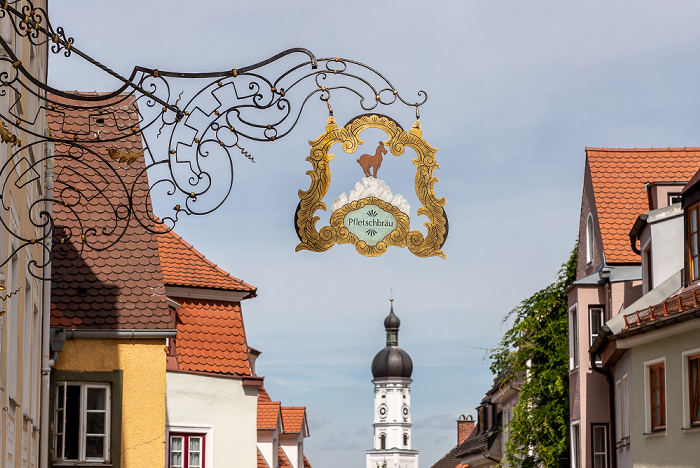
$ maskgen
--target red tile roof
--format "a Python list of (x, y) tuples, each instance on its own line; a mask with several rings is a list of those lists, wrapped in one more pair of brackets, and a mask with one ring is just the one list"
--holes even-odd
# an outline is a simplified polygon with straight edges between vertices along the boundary
[(258, 395), (259, 401), (268, 402), (272, 401), (271, 400), (271, 399), (264, 387), (259, 387), (258, 390)]
[(310, 463), (307, 459), (305, 455), (304, 456), (304, 468), (312, 468)]
[(186, 298), (171, 298), (182, 305), (177, 310), (177, 324), (176, 353), (180, 370), (205, 372), (228, 375), (250, 376), (251, 372), (240, 304), (236, 302), (216, 301)]
[(285, 433), (301, 433), (305, 417), (306, 407), (282, 407), (281, 409), (282, 413), (283, 429)]
[(286, 455), (280, 446), (278, 446), (278, 467), (281, 468), (293, 468)]
[(644, 184), (650, 182), (688, 181), (700, 166), (700, 148), (631, 149), (586, 148), (587, 158), (590, 169), (605, 257), (608, 263), (639, 263), (639, 256), (630, 249), (629, 230), (639, 215), (650, 210)]
[(277, 424), (280, 414), (280, 410), (281, 402), (264, 402), (258, 401), (257, 408), (257, 426), (258, 430), (274, 430), (277, 428)]
[(158, 234), (158, 242), (163, 268), (163, 276), (167, 285), (174, 286), (209, 288), (247, 292), (251, 292), (251, 297), (255, 295), (256, 288), (229, 274), (210, 261), (202, 254), (173, 231)]
[(260, 468), (270, 468), (259, 449), (257, 451), (257, 467)]
[[(130, 165), (116, 162), (109, 157), (109, 150), (115, 149), (123, 153), (137, 152), (142, 149), (141, 137), (136, 134), (115, 142), (104, 141), (124, 134), (124, 130), (139, 127), (139, 116), (133, 97), (121, 96), (112, 100), (112, 105), (102, 114), (84, 108), (47, 110), (47, 121), (54, 136), (72, 141), (75, 134), (85, 138), (100, 137), (79, 147), (56, 143), (54, 154), (54, 195), (61, 203), (53, 204), (55, 223), (52, 270), (53, 280), (51, 325), (82, 329), (170, 329), (172, 324), (164, 293), (163, 280), (155, 236), (142, 225), (153, 227), (151, 203), (143, 156)], [(125, 222), (116, 218), (124, 216), (124, 208), (133, 202), (139, 221), (133, 215)], [(64, 99), (52, 96), (53, 101), (68, 102)], [(88, 101), (73, 104), (88, 107)], [(123, 189), (133, 187), (133, 192)]]

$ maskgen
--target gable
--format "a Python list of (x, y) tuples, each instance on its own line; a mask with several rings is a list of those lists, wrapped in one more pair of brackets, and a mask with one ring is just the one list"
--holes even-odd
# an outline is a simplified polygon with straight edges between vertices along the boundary
[(624, 149), (586, 148), (587, 167), (590, 172), (598, 226), (596, 226), (602, 240), (603, 253), (608, 264), (629, 264), (640, 263), (640, 257), (630, 249), (629, 232), (638, 216), (650, 210), (649, 201), (645, 187), (646, 183), (659, 182), (688, 181), (695, 173), (700, 165), (700, 148)]

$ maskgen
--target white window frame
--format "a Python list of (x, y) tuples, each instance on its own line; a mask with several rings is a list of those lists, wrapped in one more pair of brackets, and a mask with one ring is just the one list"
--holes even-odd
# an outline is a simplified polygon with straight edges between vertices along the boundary
[(651, 240), (648, 240), (642, 247), (641, 252), (642, 274), (642, 286), (643, 294), (647, 293), (653, 289), (653, 268), (652, 245)]
[(630, 429), (631, 425), (630, 416), (629, 384), (629, 379), (628, 374), (624, 374), (622, 378), (622, 409), (621, 413), (622, 417), (622, 438), (623, 446), (630, 446)]
[[(662, 363), (664, 364), (664, 407), (668, 410), (667, 399), (667, 391), (666, 378), (667, 374), (666, 369), (667, 369), (665, 356), (653, 360), (645, 361), (643, 365), (644, 367), (644, 393), (645, 415), (645, 434), (652, 434), (651, 396), (650, 385), (650, 378), (649, 374), (651, 366)], [(666, 430), (662, 431), (655, 431), (654, 434), (665, 434)], [(668, 427), (668, 420), (666, 420), (666, 427)], [(665, 416), (668, 416), (667, 411)]]
[(571, 468), (581, 468), (581, 441), (580, 420), (576, 420), (572, 422), (570, 427), (571, 431), (570, 437), (571, 443), (570, 451), (571, 449)]
[[(110, 462), (111, 420), (111, 383), (71, 381), (58, 381), (56, 385), (56, 390), (54, 412), (54, 458), (55, 462), (68, 461), (76, 461), (80, 463), (106, 463)], [(86, 438), (91, 435), (87, 433), (87, 413), (95, 410), (87, 410), (87, 391), (91, 388), (106, 389), (104, 433), (99, 435), (104, 437), (103, 457), (86, 457)], [(67, 397), (67, 386), (80, 386), (80, 392), (78, 459), (65, 459), (65, 446), (66, 412), (65, 401)], [(63, 394), (64, 401), (59, 405), (59, 394), (58, 389), (61, 385), (64, 389)], [(59, 448), (58, 436), (62, 437), (62, 442)], [(62, 427), (64, 432), (58, 432), (58, 427)], [(59, 417), (64, 418), (59, 425)]]
[[(590, 348), (602, 330), (603, 326), (605, 323), (605, 310), (603, 306), (592, 306), (588, 308), (588, 324), (589, 344)], [(593, 327), (593, 322), (594, 314), (599, 315), (600, 327), (594, 334)], [(596, 364), (601, 366), (602, 362), (597, 355), (596, 358)]]
[[(178, 434), (183, 433), (191, 435), (195, 435), (195, 434), (204, 436), (205, 441), (204, 448), (203, 468), (208, 468), (213, 466), (214, 454), (214, 427), (211, 425), (187, 424), (169, 424), (166, 429), (166, 442), (167, 446), (166, 457), (166, 467), (170, 467), (170, 438), (172, 433)], [(273, 458), (277, 453), (277, 448), (275, 445), (274, 449)]]
[(593, 219), (592, 215), (589, 211), (587, 218), (586, 225), (586, 264), (592, 263), (593, 259), (594, 239)]
[[(681, 361), (682, 375), (683, 403), (683, 428), (687, 429), (691, 428), (690, 407), (689, 380), (689, 357), (700, 354), (700, 348), (697, 348), (689, 350), (683, 352)], [(691, 426), (694, 428), (698, 426)]]
[[(595, 340), (602, 330), (602, 328), (605, 323), (605, 312), (604, 307), (600, 306), (593, 306), (589, 308), (589, 336), (590, 340), (589, 342), (589, 346), (592, 346)], [(600, 327), (594, 334), (593, 327), (593, 320), (594, 314), (599, 315), (600, 323)]]
[[(604, 424), (595, 424), (595, 423), (591, 425), (591, 455), (592, 453), (591, 466), (594, 468), (608, 468), (609, 462), (609, 444), (608, 437), (609, 439), (608, 431), (609, 433), (608, 425)], [(595, 444), (595, 432), (598, 428), (603, 430), (603, 451), (596, 451)], [(604, 455), (604, 462), (603, 466), (596, 466), (595, 462), (597, 455)]]
[(615, 406), (616, 428), (616, 447), (620, 448), (622, 444), (623, 434), (623, 418), (622, 411), (623, 413), (622, 392), (622, 379), (615, 380)]
[(577, 302), (569, 308), (569, 370), (572, 371), (579, 368), (579, 364), (578, 321), (578, 309)]

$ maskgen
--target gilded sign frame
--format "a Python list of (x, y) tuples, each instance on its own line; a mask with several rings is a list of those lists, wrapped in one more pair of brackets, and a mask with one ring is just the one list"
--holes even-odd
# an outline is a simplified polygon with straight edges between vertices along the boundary
[[(442, 249), (448, 233), (448, 222), (444, 208), (445, 198), (438, 199), (434, 192), (434, 184), (439, 180), (432, 174), (439, 166), (435, 154), (437, 150), (423, 140), (419, 122), (415, 122), (412, 128), (407, 132), (391, 118), (378, 114), (367, 114), (353, 118), (345, 127), (339, 127), (332, 116), (328, 119), (326, 131), (315, 140), (309, 142), (312, 150), (306, 159), (313, 167), (307, 173), (311, 180), (309, 189), (298, 191), (300, 200), (295, 216), (295, 226), (300, 242), (296, 247), (296, 251), (305, 250), (320, 252), (328, 250), (335, 244), (353, 243), (361, 255), (375, 257), (383, 254), (389, 246), (407, 247), (417, 257), (446, 257)], [(342, 224), (344, 213), (356, 209), (347, 205), (333, 213), (329, 224), (317, 230), (316, 225), (320, 218), (315, 212), (328, 209), (323, 200), (329, 188), (331, 179), (330, 163), (335, 156), (328, 150), (338, 142), (346, 153), (354, 153), (363, 142), (360, 138), (360, 133), (367, 128), (376, 128), (385, 131), (390, 139), (384, 142), (394, 156), (402, 156), (407, 147), (413, 149), (418, 156), (411, 161), (416, 166), (415, 193), (422, 206), (416, 212), (429, 218), (423, 225), (428, 229), (425, 235), (417, 230), (409, 230), (409, 217), (397, 209), (391, 212), (397, 216), (398, 227), (375, 246), (368, 246), (353, 235)], [(367, 198), (357, 202), (367, 201), (373, 198)]]

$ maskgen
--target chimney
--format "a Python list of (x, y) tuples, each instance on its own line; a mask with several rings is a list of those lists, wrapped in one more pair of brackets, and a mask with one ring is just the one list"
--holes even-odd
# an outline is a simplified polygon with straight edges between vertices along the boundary
[(471, 415), (466, 416), (462, 415), (457, 419), (458, 439), (458, 444), (460, 444), (466, 440), (470, 436), (473, 431), (475, 426), (475, 422)]

